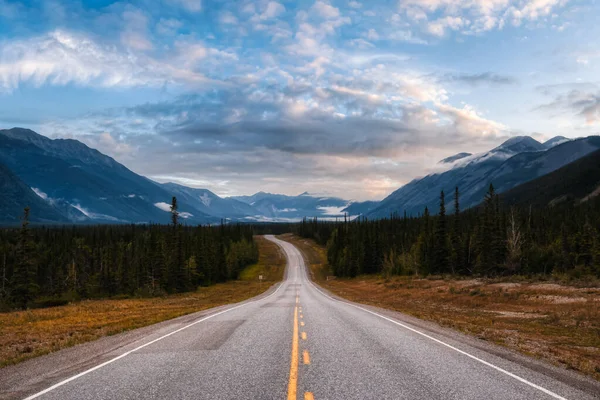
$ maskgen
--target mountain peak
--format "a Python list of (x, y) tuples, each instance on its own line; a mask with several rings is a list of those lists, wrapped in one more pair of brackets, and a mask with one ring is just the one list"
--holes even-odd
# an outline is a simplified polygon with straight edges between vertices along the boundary
[(44, 136), (39, 134), (32, 130), (18, 127), (16, 127), (9, 129), (0, 129), (0, 134), (11, 138), (23, 140), (25, 139), (30, 141), (33, 140), (37, 140), (41, 139), (50, 140), (50, 139)]
[(545, 146), (536, 140), (528, 136), (517, 136), (511, 138), (507, 140), (499, 146), (494, 149), (494, 151), (511, 152), (519, 153), (524, 152), (539, 151), (546, 150)]
[(543, 143), (544, 146), (548, 149), (569, 141), (571, 140), (563, 136), (556, 136)]

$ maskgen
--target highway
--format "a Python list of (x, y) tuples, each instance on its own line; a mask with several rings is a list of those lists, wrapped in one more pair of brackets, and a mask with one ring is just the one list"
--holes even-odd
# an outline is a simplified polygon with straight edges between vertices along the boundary
[(68, 376), (53, 376), (52, 385), (29, 395), (28, 399), (263, 399), (462, 399), (523, 399), (594, 399), (596, 394), (486, 351), (465, 341), (425, 330), (377, 309), (334, 299), (313, 284), (309, 279), (301, 253), (292, 244), (267, 236), (284, 250), (289, 262), (285, 280), (264, 296), (251, 301), (219, 309), (196, 320), (173, 324), (113, 353), (111, 357)]

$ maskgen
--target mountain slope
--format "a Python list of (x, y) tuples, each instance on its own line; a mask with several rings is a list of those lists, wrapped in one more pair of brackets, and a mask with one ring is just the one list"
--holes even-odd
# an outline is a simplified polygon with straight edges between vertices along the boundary
[[(77, 209), (93, 222), (169, 222), (169, 214), (165, 210), (164, 204), (170, 203), (173, 194), (150, 180), (134, 173), (111, 158), (75, 140), (52, 140), (27, 129), (14, 128), (9, 130), (0, 130), (0, 159), (23, 181), (29, 186), (36, 188), (47, 196), (48, 201), (61, 205), (65, 215), (72, 215)], [(180, 211), (185, 212), (190, 222), (203, 222), (216, 220), (184, 201), (179, 203)]]
[(395, 212), (401, 214), (405, 211), (410, 215), (415, 215), (428, 206), (433, 213), (438, 209), (440, 190), (451, 194), (457, 186), (461, 193), (461, 205), (462, 209), (474, 206), (480, 203), (490, 183), (494, 185), (499, 193), (551, 172), (600, 148), (600, 137), (592, 137), (565, 142), (546, 150), (544, 145), (529, 137), (516, 137), (509, 140), (489, 152), (459, 160), (450, 170), (439, 174), (432, 174), (421, 179), (417, 179), (400, 188), (385, 199), (372, 211), (366, 215), (370, 218), (384, 218)]
[(254, 216), (258, 213), (251, 205), (233, 198), (222, 198), (207, 189), (200, 189), (192, 188), (172, 183), (166, 183), (161, 185), (174, 195), (190, 204), (194, 204), (194, 207), (206, 214), (223, 218), (232, 218), (236, 219), (250, 216)]
[(258, 215), (254, 218), (250, 217), (245, 219), (264, 220), (278, 220), (282, 221), (293, 220), (297, 220), (307, 217), (332, 218), (341, 217), (344, 215), (343, 209), (348, 206), (349, 201), (333, 197), (322, 197), (310, 195), (309, 193), (303, 193), (297, 196), (290, 196), (260, 192), (250, 196), (239, 196), (231, 198), (250, 204), (256, 211)]
[(2, 193), (2, 198), (0, 204), (0, 221), (11, 223), (19, 222), (25, 207), (30, 207), (30, 221), (35, 222), (68, 222), (67, 218), (63, 216), (61, 212), (45, 201), (39, 196), (4, 165), (0, 163), (0, 193)]
[(510, 206), (532, 205), (539, 206), (553, 205), (570, 201), (581, 202), (600, 195), (600, 149), (567, 165), (553, 172), (518, 186), (500, 195), (503, 204)]

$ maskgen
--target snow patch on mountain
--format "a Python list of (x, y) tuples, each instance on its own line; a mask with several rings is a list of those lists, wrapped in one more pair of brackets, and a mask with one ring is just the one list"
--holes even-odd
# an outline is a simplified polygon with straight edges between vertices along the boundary
[(170, 212), (171, 210), (171, 205), (167, 203), (163, 202), (157, 202), (159, 203), (154, 203), (154, 206), (165, 212)]
[(44, 200), (48, 200), (49, 199), (46, 193), (37, 188), (32, 187), (31, 189), (35, 192), (34, 193)]
[(210, 207), (212, 200), (208, 195), (208, 193), (203, 193), (202, 196), (199, 196), (200, 201), (207, 207)]

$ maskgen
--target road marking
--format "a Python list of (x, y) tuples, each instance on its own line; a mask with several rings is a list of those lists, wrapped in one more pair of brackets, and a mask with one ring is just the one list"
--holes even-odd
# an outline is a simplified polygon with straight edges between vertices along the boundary
[(294, 309), (293, 336), (292, 340), (291, 361), (288, 388), (288, 393), (287, 400), (297, 400), (297, 391), (298, 369), (299, 360), (298, 351), (298, 309), (296, 306)]
[(250, 301), (205, 317), (201, 319), (176, 330), (135, 348), (105, 362), (62, 381), (42, 391), (25, 398), (24, 400), (31, 400), (43, 395), (57, 388), (88, 374), (112, 363), (148, 346), (175, 334), (202, 322), (217, 316), (234, 310), (254, 303), (256, 302), (265, 300), (275, 295), (284, 284), (280, 283), (278, 288), (271, 294), (266, 297), (256, 300)]
[(309, 392), (305, 392), (304, 399), (305, 400), (314, 400), (314, 398), (313, 393)]
[(307, 339), (307, 335), (306, 332), (302, 332), (302, 333), (301, 335), (303, 340), (306, 340)]
[(300, 322), (300, 324), (302, 327), (306, 325), (305, 324), (302, 320), (302, 322)]
[(319, 289), (313, 282), (309, 280), (314, 289), (316, 290), (324, 296), (334, 301), (342, 303), (361, 310), (381, 318), (417, 334), (427, 338), (483, 364), (507, 375), (554, 398), (560, 400), (567, 400), (566, 398), (512, 373), (506, 370), (468, 353), (440, 340), (404, 324), (382, 315), (364, 308), (345, 301), (338, 300), (328, 295)]
[(304, 350), (303, 353), (303, 363), (306, 365), (310, 365), (310, 356), (307, 350)]

